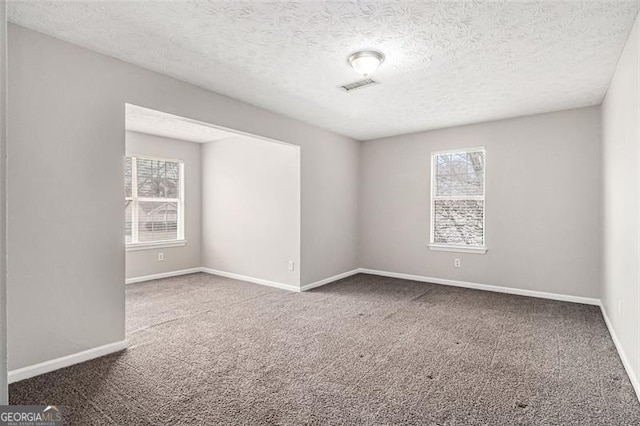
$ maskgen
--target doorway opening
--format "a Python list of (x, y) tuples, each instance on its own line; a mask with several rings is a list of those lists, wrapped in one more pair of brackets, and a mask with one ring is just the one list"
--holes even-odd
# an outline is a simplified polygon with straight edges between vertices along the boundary
[[(157, 285), (161, 292), (162, 278), (183, 279), (187, 284), (190, 274), (203, 273), (234, 277), (250, 281), (268, 283), (293, 290), (300, 287), (300, 147), (127, 103), (124, 169), (125, 205), (125, 224), (127, 327), (129, 333), (176, 314), (175, 309), (158, 307), (150, 318), (147, 305), (130, 301), (143, 293), (147, 298), (150, 291), (138, 292), (134, 285)], [(146, 312), (130, 312), (143, 308)]]

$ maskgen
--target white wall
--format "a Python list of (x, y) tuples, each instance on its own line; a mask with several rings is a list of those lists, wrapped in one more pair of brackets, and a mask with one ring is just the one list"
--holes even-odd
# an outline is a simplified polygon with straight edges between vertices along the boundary
[(357, 204), (358, 142), (318, 128), (91, 51), (14, 25), (9, 25), (9, 151), (12, 157), (9, 167), (9, 245), (8, 299), (9, 303), (9, 366), (15, 369), (121, 340), (124, 336), (125, 249), (122, 236), (123, 158), (125, 151), (125, 102), (290, 143), (301, 146), (301, 283), (305, 284), (357, 268)]
[(639, 395), (638, 379), (640, 375), (640, 252), (639, 248), (640, 216), (640, 79), (640, 20), (637, 19), (622, 55), (602, 106), (603, 209), (603, 270), (601, 296), (606, 313), (632, 370), (631, 375)]
[[(298, 146), (239, 136), (204, 144), (190, 142), (126, 131), (126, 155), (151, 156), (184, 160), (185, 175), (185, 235), (187, 242), (186, 246), (144, 250), (126, 251), (126, 277), (131, 278), (202, 267), (258, 278), (298, 287), (300, 282), (300, 150)], [(288, 260), (294, 260), (294, 271), (288, 271)], [(159, 252), (164, 252), (165, 260), (160, 262), (156, 259)]]
[[(201, 144), (192, 142), (161, 137), (137, 132), (126, 131), (126, 155), (131, 156), (148, 156), (183, 160), (184, 166), (185, 210), (185, 246), (130, 251), (126, 252), (126, 279), (201, 267)], [(164, 261), (157, 261), (159, 252), (164, 253)]]
[[(203, 187), (203, 246), (202, 267), (258, 278), (298, 287), (300, 283), (300, 147), (239, 136), (204, 144), (202, 152)], [(294, 271), (287, 270), (289, 260), (294, 261)]]
[(7, 141), (6, 134), (7, 130), (6, 125), (6, 109), (7, 95), (6, 88), (7, 46), (6, 31), (7, 33), (6, 8), (6, 2), (3, 0), (0, 3), (0, 405), (6, 405), (8, 400), (7, 379), (7, 324), (6, 281), (6, 188), (7, 167), (6, 156)]
[[(363, 142), (361, 149), (361, 210), (360, 247), (361, 267), (429, 277), (596, 298), (599, 284), (600, 216), (599, 108), (587, 108), (459, 127)], [(430, 214), (430, 152), (476, 146), (486, 146), (486, 244), (489, 250), (485, 255), (440, 252), (428, 250)], [(453, 268), (453, 258), (461, 258), (462, 268)]]

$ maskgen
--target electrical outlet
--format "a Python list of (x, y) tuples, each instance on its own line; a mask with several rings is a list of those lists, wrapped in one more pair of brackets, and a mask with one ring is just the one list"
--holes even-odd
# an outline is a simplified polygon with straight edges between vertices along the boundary
[(288, 263), (288, 270), (290, 271), (294, 271), (295, 267), (294, 261), (290, 260)]
[(164, 253), (160, 252), (157, 257), (158, 261), (164, 261)]
[(461, 267), (461, 262), (459, 258), (455, 258), (454, 261), (454, 267), (459, 268)]

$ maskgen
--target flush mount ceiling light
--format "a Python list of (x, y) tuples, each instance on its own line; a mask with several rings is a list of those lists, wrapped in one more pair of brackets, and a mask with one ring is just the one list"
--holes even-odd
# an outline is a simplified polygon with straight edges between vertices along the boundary
[(386, 57), (380, 52), (371, 50), (372, 51), (359, 51), (352, 54), (348, 57), (347, 61), (352, 68), (359, 74), (366, 77), (372, 74), (380, 66)]

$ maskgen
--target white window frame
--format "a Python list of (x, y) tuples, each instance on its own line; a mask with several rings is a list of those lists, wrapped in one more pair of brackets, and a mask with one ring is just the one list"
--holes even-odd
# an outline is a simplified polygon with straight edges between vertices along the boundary
[[(428, 246), (430, 250), (439, 251), (479, 254), (484, 254), (489, 250), (486, 246), (486, 182), (487, 158), (485, 146), (478, 147), (464, 148), (431, 152), (430, 165), (431, 163), (431, 181), (430, 204), (430, 238)], [(436, 200), (483, 200), (483, 246), (460, 245), (435, 243), (434, 238), (435, 231), (434, 227), (435, 205)], [(484, 152), (483, 191), (482, 196), (436, 196), (436, 166), (435, 161), (437, 155), (465, 153), (471, 152)]]
[[(185, 221), (184, 192), (184, 164), (183, 160), (166, 158), (144, 155), (127, 155), (131, 160), (131, 186), (132, 190), (130, 198), (125, 195), (125, 201), (132, 201), (132, 219), (131, 230), (132, 240), (134, 240), (134, 235), (138, 236), (138, 210), (137, 206), (140, 201), (163, 202), (178, 202), (177, 238), (174, 240), (166, 240), (147, 242), (134, 242), (128, 243), (125, 241), (126, 251), (132, 251), (172, 247), (177, 247), (186, 245), (184, 226)], [(179, 164), (179, 198), (171, 198), (138, 197), (137, 191), (138, 187), (137, 182), (137, 160), (139, 159), (172, 162)]]

